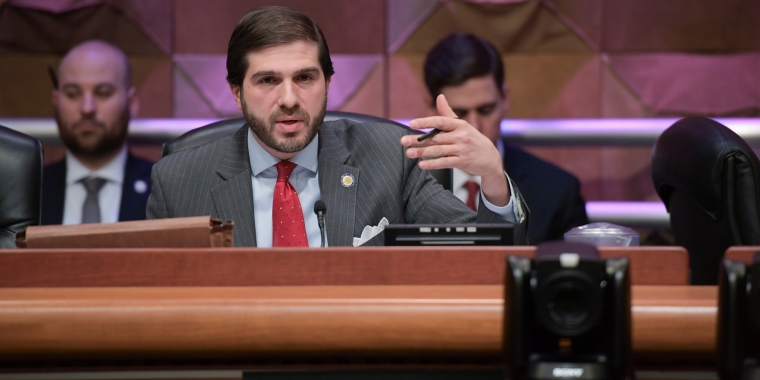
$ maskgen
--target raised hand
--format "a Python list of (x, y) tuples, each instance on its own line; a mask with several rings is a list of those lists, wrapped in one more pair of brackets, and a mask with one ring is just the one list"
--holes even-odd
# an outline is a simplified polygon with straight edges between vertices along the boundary
[(457, 118), (443, 95), (439, 95), (436, 100), (436, 105), (440, 116), (429, 117), (412, 120), (409, 127), (416, 130), (434, 128), (443, 131), (419, 143), (418, 136), (411, 135), (402, 137), (401, 144), (407, 147), (406, 155), (410, 158), (422, 158), (418, 166), (424, 170), (447, 168), (457, 168), (472, 175), (481, 176), (481, 188), (487, 200), (496, 206), (505, 206), (509, 201), (509, 188), (504, 173), (502, 161), (497, 149), (489, 139), (465, 121)]

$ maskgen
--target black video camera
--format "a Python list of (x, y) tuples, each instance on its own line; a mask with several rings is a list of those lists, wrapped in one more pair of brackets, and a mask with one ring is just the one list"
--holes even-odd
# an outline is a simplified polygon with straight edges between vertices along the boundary
[(535, 379), (625, 379), (631, 375), (631, 306), (629, 266), (627, 258), (600, 259), (595, 246), (578, 243), (550, 242), (538, 245), (534, 260), (517, 256), (508, 256), (505, 287), (504, 350), (509, 376), (512, 380)]
[(719, 276), (718, 303), (717, 346), (719, 374), (721, 379), (760, 379), (760, 330), (760, 253), (756, 253), (753, 258), (752, 265), (748, 267), (744, 263), (723, 258)]

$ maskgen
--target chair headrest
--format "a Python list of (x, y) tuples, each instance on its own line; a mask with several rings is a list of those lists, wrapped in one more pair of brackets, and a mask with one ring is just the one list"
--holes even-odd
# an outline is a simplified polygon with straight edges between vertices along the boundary
[[(165, 143), (162, 148), (161, 158), (175, 152), (200, 145), (234, 133), (246, 123), (245, 119), (241, 117), (222, 120), (189, 131), (172, 141)], [(361, 123), (378, 123), (393, 124), (404, 128), (408, 127), (395, 121), (374, 116), (340, 111), (326, 111), (324, 121), (332, 121), (342, 119), (346, 119)]]
[(42, 174), (42, 144), (35, 138), (5, 127), (0, 126), (0, 176), (3, 180), (0, 184), (0, 248), (15, 248), (15, 234), (30, 225), (38, 225), (40, 221), (40, 210)]
[(721, 204), (721, 176), (726, 160), (730, 157), (736, 157), (749, 163), (756, 179), (760, 165), (757, 157), (749, 146), (742, 138), (725, 126), (711, 119), (702, 117), (688, 117), (678, 121), (660, 135), (654, 147), (652, 162), (652, 178), (656, 191), (667, 207), (669, 194), (674, 188), (690, 196), (707, 214), (716, 220)]

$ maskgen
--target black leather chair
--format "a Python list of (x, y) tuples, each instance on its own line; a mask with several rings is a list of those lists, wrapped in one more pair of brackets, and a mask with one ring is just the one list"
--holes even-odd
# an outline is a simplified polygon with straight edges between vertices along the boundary
[[(161, 158), (172, 153), (203, 144), (233, 133), (241, 127), (245, 122), (244, 118), (240, 118), (228, 119), (219, 121), (190, 131), (169, 142), (163, 144), (161, 154)], [(361, 123), (368, 123), (370, 122), (392, 124), (407, 129), (409, 127), (391, 120), (369, 115), (337, 111), (327, 111), (324, 120), (329, 121), (341, 119), (346, 119)], [(453, 175), (451, 169), (430, 170), (430, 172), (445, 189), (452, 190)]]
[(701, 117), (688, 117), (677, 122), (662, 133), (655, 145), (652, 162), (652, 178), (656, 190), (669, 212), (675, 243), (685, 247), (689, 252), (692, 284), (716, 284), (721, 259), (727, 248), (733, 245), (760, 245), (760, 190), (758, 186), (760, 163), (752, 150), (740, 136), (716, 121)]
[(41, 187), (42, 179), (42, 146), (39, 140), (0, 125), (0, 248), (15, 248), (15, 234), (30, 225), (39, 225), (40, 221)]

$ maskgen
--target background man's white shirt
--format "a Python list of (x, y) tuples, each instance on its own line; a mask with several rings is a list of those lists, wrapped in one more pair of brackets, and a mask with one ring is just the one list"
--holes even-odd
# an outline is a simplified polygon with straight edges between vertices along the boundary
[(66, 155), (66, 184), (63, 217), (63, 225), (80, 224), (82, 219), (82, 209), (87, 193), (83, 184), (79, 181), (88, 176), (95, 176), (105, 179), (106, 182), (99, 192), (99, 203), (102, 223), (111, 223), (118, 222), (127, 155), (127, 149), (126, 144), (119, 153), (109, 164), (94, 172), (88, 169), (67, 150)]

